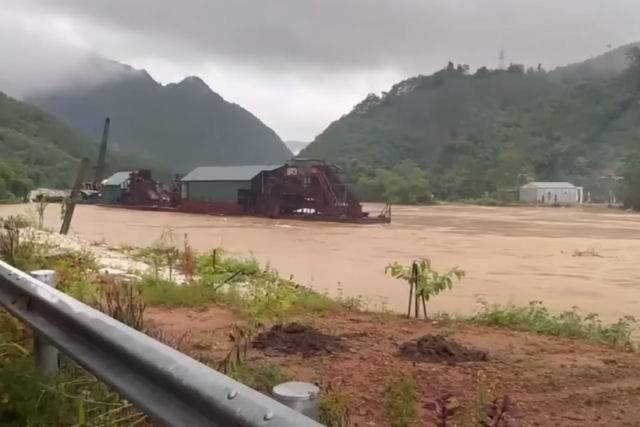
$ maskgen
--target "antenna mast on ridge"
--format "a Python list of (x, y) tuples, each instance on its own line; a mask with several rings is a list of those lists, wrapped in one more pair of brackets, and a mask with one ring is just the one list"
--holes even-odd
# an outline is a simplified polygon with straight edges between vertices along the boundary
[(506, 55), (505, 57), (505, 52), (502, 48), (500, 51), (499, 58), (499, 69), (503, 70), (504, 68), (505, 70), (505, 61)]

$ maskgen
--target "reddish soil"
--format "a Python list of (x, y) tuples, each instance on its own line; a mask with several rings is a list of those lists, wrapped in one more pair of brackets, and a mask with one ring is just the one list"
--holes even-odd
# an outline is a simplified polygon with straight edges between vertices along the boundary
[[(473, 408), (482, 392), (497, 395), (504, 391), (515, 403), (519, 415), (515, 426), (640, 426), (640, 356), (578, 341), (527, 333), (468, 326), (448, 325), (366, 313), (344, 313), (323, 317), (305, 318), (305, 323), (328, 335), (339, 336), (345, 351), (308, 357), (301, 354), (278, 354), (272, 357), (255, 348), (249, 351), (250, 360), (266, 360), (280, 364), (296, 379), (330, 385), (349, 394), (352, 408), (351, 420), (353, 426), (386, 426), (382, 402), (387, 381), (404, 373), (413, 376), (419, 386), (418, 393), (421, 407), (448, 393), (453, 393), (464, 408)], [(212, 308), (199, 311), (186, 309), (149, 309), (148, 316), (164, 333), (179, 334), (189, 331), (189, 351), (214, 361), (222, 359), (230, 350), (229, 336), (231, 325), (239, 321), (225, 309)], [(408, 342), (418, 343), (426, 335), (446, 337), (446, 341), (436, 339), (436, 343), (446, 342), (451, 351), (451, 342), (489, 353), (486, 361), (449, 364), (443, 363), (416, 362), (398, 357), (401, 346)], [(430, 412), (422, 409), (420, 426), (435, 425)], [(460, 426), (475, 425), (467, 420), (458, 421)]]

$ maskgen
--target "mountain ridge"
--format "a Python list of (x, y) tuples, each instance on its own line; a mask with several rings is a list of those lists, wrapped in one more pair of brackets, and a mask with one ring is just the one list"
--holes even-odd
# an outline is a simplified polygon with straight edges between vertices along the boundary
[[(612, 78), (584, 71), (593, 69), (592, 63), (604, 60), (599, 57), (588, 61), (591, 65), (547, 72), (541, 69), (526, 69), (520, 64), (511, 64), (506, 70), (490, 70), (483, 66), (471, 75), (466, 66), (450, 63), (443, 69), (429, 76), (419, 75), (397, 83), (381, 95), (369, 94), (347, 114), (330, 124), (300, 155), (337, 162), (344, 168), (347, 182), (352, 183), (361, 197), (373, 200), (412, 203), (424, 202), (436, 198), (447, 200), (474, 199), (489, 197), (504, 199), (513, 197), (518, 186), (528, 179), (572, 181), (594, 192), (598, 191), (597, 175), (603, 171), (617, 170), (626, 152), (640, 145), (640, 133), (636, 132), (635, 118), (640, 114), (640, 97), (636, 80), (637, 69), (622, 70)], [(621, 55), (624, 48), (618, 48), (615, 55)], [(568, 73), (559, 79), (559, 72)], [(411, 181), (421, 184), (412, 187)]]
[[(30, 189), (43, 186), (50, 188), (69, 188), (75, 177), (80, 159), (87, 156), (94, 166), (98, 147), (96, 142), (78, 132), (62, 121), (29, 104), (10, 97), (0, 91), (0, 200), (24, 198)], [(122, 169), (126, 170), (135, 167), (150, 167), (161, 173), (166, 171), (164, 165), (131, 154), (112, 150), (108, 155), (106, 161), (107, 173)]]
[(239, 105), (228, 101), (214, 91), (199, 77), (189, 76), (179, 82), (163, 85), (152, 78), (148, 73), (114, 61), (102, 63), (104, 69), (111, 73), (110, 78), (93, 85), (71, 86), (30, 95), (26, 100), (70, 124), (85, 135), (96, 137), (100, 134), (104, 117), (108, 116), (112, 118), (110, 145), (118, 149), (136, 152), (143, 155), (153, 157), (171, 166), (177, 172), (187, 172), (196, 166), (277, 163), (289, 159), (292, 154), (278, 135), (257, 117)]

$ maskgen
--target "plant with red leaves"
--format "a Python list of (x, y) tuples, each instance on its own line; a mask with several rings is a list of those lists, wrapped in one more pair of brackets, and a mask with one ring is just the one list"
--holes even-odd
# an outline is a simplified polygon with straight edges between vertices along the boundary
[(425, 409), (429, 410), (433, 412), (437, 427), (447, 427), (453, 425), (454, 416), (460, 408), (459, 400), (451, 393), (447, 393), (424, 405)]
[(515, 405), (512, 400), (508, 395), (504, 395), (501, 397), (496, 398), (484, 407), (485, 420), (480, 421), (483, 427), (509, 427), (513, 426), (513, 419), (515, 415)]

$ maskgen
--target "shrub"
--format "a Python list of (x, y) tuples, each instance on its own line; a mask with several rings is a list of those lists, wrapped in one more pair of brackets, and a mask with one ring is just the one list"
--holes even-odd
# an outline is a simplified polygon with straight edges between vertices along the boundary
[(417, 401), (416, 384), (413, 378), (405, 375), (400, 377), (391, 379), (387, 384), (384, 394), (384, 407), (386, 416), (388, 421), (392, 427), (410, 427), (416, 425), (417, 419)]
[(496, 305), (490, 306), (484, 302), (482, 311), (476, 315), (471, 317), (471, 321), (479, 325), (496, 326), (519, 330), (531, 331), (544, 334), (584, 339), (628, 351), (637, 351), (637, 346), (631, 337), (636, 321), (633, 317), (628, 316), (621, 319), (616, 323), (608, 325), (603, 324), (596, 313), (583, 316), (575, 309), (557, 314), (552, 314), (544, 307), (540, 301), (534, 301), (525, 307), (519, 307), (511, 305), (501, 306)]
[(36, 242), (32, 230), (28, 228), (31, 224), (29, 220), (21, 216), (11, 216), (0, 220), (0, 259), (24, 271), (29, 271), (40, 268), (45, 264), (44, 259), (48, 253), (48, 249), (47, 245)]
[(144, 312), (146, 308), (140, 287), (136, 284), (129, 283), (119, 280), (107, 275), (104, 275), (100, 278), (99, 293), (96, 303), (96, 308), (111, 317), (137, 330), (142, 331), (144, 327)]
[(160, 305), (170, 307), (176, 307), (180, 306), (193, 307), (201, 306), (209, 303), (217, 301), (217, 295), (214, 286), (198, 283), (192, 283), (179, 286), (174, 282), (154, 276), (143, 276), (140, 286), (142, 297), (147, 304), (154, 305)]
[(281, 366), (271, 363), (264, 362), (262, 363), (255, 363), (244, 361), (230, 364), (227, 374), (238, 381), (252, 388), (269, 394), (274, 386), (284, 382), (289, 381), (289, 376), (283, 371)]
[(328, 427), (350, 427), (350, 401), (349, 396), (347, 393), (334, 390), (334, 389), (330, 387), (322, 392), (320, 404), (320, 421)]
[(387, 266), (384, 271), (389, 273), (395, 278), (406, 281), (409, 285), (409, 297), (408, 316), (411, 316), (411, 309), (413, 304), (415, 317), (418, 318), (420, 309), (419, 302), (421, 302), (425, 319), (427, 318), (426, 302), (432, 297), (452, 287), (454, 278), (459, 281), (465, 276), (465, 272), (456, 267), (444, 274), (440, 274), (432, 268), (431, 263), (428, 259), (423, 259), (419, 260), (414, 260), (410, 266), (404, 266), (396, 262)]

